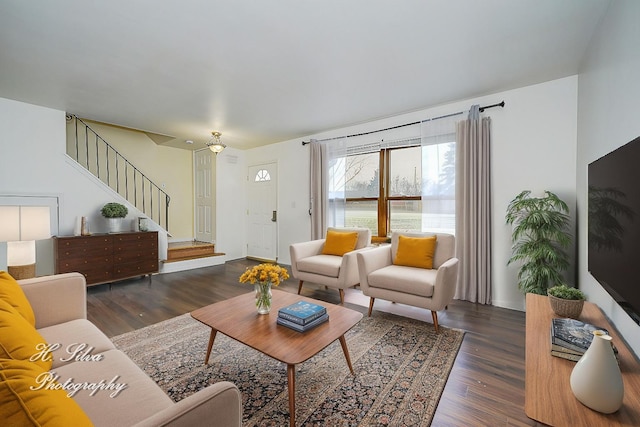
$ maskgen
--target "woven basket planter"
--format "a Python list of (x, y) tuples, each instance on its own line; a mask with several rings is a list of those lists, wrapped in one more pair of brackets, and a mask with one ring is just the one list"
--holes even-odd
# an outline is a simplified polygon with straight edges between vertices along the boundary
[(584, 300), (571, 300), (563, 299), (548, 295), (549, 300), (551, 308), (558, 316), (563, 317), (578, 319), (582, 311), (584, 303)]

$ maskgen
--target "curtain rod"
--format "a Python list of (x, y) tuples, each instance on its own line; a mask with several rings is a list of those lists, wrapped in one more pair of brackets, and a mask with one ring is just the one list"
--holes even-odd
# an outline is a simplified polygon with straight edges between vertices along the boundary
[[(454, 116), (465, 113), (461, 111), (459, 112), (450, 114), (437, 117), (400, 125), (372, 131), (361, 133), (349, 135), (342, 137), (335, 137), (318, 140), (315, 141), (321, 142), (345, 138), (361, 136), (375, 133), (404, 127), (419, 124), (426, 122)], [(479, 110), (480, 112), (484, 112), (484, 110), (496, 107), (505, 107), (505, 101), (502, 102), (486, 106), (480, 107)], [(302, 145), (308, 145), (313, 141), (302, 141)]]

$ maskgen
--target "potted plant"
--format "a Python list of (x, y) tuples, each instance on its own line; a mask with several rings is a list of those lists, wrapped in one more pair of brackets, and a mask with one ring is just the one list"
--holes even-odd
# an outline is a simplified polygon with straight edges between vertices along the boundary
[(552, 287), (547, 290), (549, 300), (551, 307), (556, 314), (561, 317), (567, 317), (575, 319), (578, 319), (581, 313), (586, 297), (582, 291), (576, 288), (567, 286), (563, 284)]
[(128, 213), (128, 209), (124, 205), (115, 202), (111, 202), (106, 204), (102, 207), (101, 212), (102, 216), (106, 218), (108, 223), (110, 232), (117, 232), (121, 231), (121, 227), (122, 219), (126, 217)]
[(563, 275), (569, 265), (569, 258), (566, 251), (571, 243), (571, 236), (568, 232), (569, 218), (568, 214), (569, 210), (565, 202), (552, 192), (546, 191), (544, 197), (531, 197), (530, 191), (525, 190), (513, 199), (508, 206), (506, 216), (506, 222), (513, 226), (512, 237), (512, 255), (508, 261), (508, 265), (514, 262), (522, 262), (518, 274), (518, 286), (525, 293), (547, 294), (547, 290), (550, 285), (559, 285), (565, 283)]

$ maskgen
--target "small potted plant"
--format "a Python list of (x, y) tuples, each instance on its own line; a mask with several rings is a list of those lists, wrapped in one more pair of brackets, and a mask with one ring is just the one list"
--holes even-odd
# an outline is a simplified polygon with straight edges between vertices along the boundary
[(126, 217), (128, 213), (128, 209), (124, 205), (115, 202), (111, 202), (104, 205), (100, 211), (103, 217), (107, 219), (109, 226), (109, 232), (117, 232), (121, 231), (121, 227), (122, 219)]
[(551, 308), (558, 316), (578, 319), (581, 313), (586, 297), (584, 293), (579, 289), (562, 284), (549, 288), (547, 292)]

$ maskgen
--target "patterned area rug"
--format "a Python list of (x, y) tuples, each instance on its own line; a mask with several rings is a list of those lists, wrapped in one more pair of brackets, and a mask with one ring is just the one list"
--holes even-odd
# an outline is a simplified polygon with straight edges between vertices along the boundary
[[(296, 424), (300, 426), (429, 426), (465, 333), (440, 326), (440, 333), (436, 335), (432, 324), (375, 311), (371, 318), (365, 317), (345, 336), (356, 376), (350, 374), (339, 342), (334, 342), (313, 358), (296, 367)], [(243, 426), (285, 426), (289, 421), (286, 366), (219, 333), (216, 337), (208, 367), (204, 362), (210, 329), (186, 314), (112, 339), (115, 345), (131, 357), (176, 402), (215, 382), (226, 380), (236, 384), (243, 395)]]

